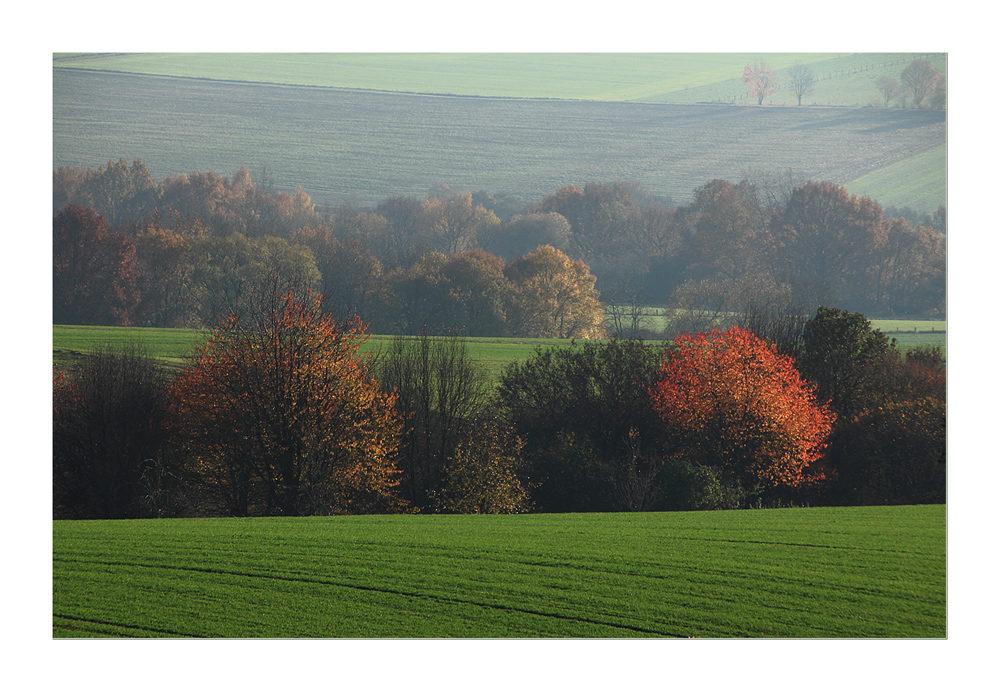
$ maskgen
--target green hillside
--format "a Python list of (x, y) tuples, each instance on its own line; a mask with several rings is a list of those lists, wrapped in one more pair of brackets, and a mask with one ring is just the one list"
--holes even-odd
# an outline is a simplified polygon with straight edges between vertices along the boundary
[[(142, 159), (155, 177), (210, 170), (229, 177), (245, 164), (257, 181), (265, 171), (276, 189), (292, 193), (301, 185), (317, 203), (373, 206), (396, 194), (422, 198), (440, 182), (454, 189), (507, 194), (527, 206), (565, 185), (634, 179), (657, 195), (687, 204), (695, 188), (717, 178), (737, 181), (755, 172), (845, 184), (945, 144), (947, 122), (943, 111), (819, 108), (772, 108), (581, 101), (462, 98), (273, 86), (59, 69), (54, 72), (53, 166), (98, 167), (113, 159)], [(935, 191), (930, 212), (946, 201), (943, 184)], [(903, 206), (889, 195), (878, 198), (884, 205)]]
[(946, 636), (946, 514), (944, 506), (916, 506), (628, 514), (444, 515), (108, 521), (56, 521), (53, 526), (53, 637), (380, 637), (547, 638), (551, 637), (938, 638)]
[[(805, 103), (851, 106), (868, 104), (876, 94), (872, 85), (875, 78), (885, 73), (896, 77), (912, 59), (928, 57), (939, 72), (946, 73), (946, 57), (940, 54), (726, 53), (244, 53), (147, 53), (139, 54), (55, 54), (52, 64), (59, 67), (217, 80), (402, 92), (517, 98), (572, 99), (666, 103), (731, 102), (742, 100), (746, 90), (741, 79), (744, 65), (761, 59), (780, 73), (795, 64), (810, 65), (819, 80), (814, 94)], [(767, 102), (771, 103), (796, 103), (787, 89)]]
[(942, 202), (942, 191), (947, 191), (947, 145), (940, 145), (930, 150), (899, 161), (849, 182), (845, 186), (848, 191), (855, 195), (872, 197), (877, 200), (892, 200), (892, 206), (901, 207), (908, 207), (919, 210), (934, 210), (936, 202), (947, 207), (947, 201)]

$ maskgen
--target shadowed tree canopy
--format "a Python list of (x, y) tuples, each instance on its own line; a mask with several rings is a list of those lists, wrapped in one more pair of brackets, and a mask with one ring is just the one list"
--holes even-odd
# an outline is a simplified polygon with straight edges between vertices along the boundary
[(139, 343), (126, 343), (118, 346), (105, 345), (90, 354), (72, 374), (72, 380), (61, 373), (54, 377), (53, 406), (53, 479), (55, 515), (62, 518), (116, 519), (156, 516), (160, 505), (158, 473), (167, 463), (164, 454), (167, 438), (168, 378), (160, 364)]
[(532, 482), (538, 486), (533, 494), (541, 511), (608, 511), (629, 508), (618, 496), (634, 460), (655, 458), (661, 427), (647, 394), (654, 382), (664, 350), (640, 341), (613, 340), (605, 343), (585, 343), (574, 348), (551, 348), (540, 350), (525, 362), (512, 364), (503, 372), (496, 390), (499, 407), (507, 421), (525, 441), (524, 455), (530, 462)]
[(872, 328), (870, 322), (862, 314), (821, 306), (816, 313), (805, 325), (803, 332), (803, 345), (798, 363), (801, 371), (817, 388), (817, 395), (821, 401), (829, 401), (832, 409), (841, 417), (851, 418), (883, 395), (883, 365), (895, 352), (894, 344), (881, 331)]
[(809, 182), (793, 190), (783, 213), (782, 241), (787, 249), (787, 259), (796, 273), (829, 286), (842, 299), (858, 302), (871, 301), (872, 272), (874, 268), (872, 258), (886, 241), (886, 229), (882, 207), (870, 198), (851, 195), (844, 188), (829, 182)]

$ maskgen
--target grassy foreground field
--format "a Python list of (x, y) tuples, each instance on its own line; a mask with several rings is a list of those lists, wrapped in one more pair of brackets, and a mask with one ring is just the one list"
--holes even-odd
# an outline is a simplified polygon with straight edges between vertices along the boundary
[(634, 637), (937, 638), (946, 636), (946, 507), (918, 506), (630, 514), (489, 516), (385, 516), (282, 519), (194, 519), (122, 521), (58, 521), (53, 524), (53, 637), (162, 637)]

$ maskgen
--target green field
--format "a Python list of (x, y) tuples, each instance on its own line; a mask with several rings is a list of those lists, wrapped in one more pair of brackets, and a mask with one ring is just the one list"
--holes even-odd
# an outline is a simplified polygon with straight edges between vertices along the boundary
[[(208, 334), (207, 330), (57, 325), (53, 327), (53, 364), (58, 367), (67, 367), (103, 345), (135, 341), (144, 344), (150, 355), (162, 360), (170, 367), (181, 367), (188, 361), (195, 346)], [(476, 337), (466, 339), (471, 355), (496, 379), (508, 363), (526, 360), (540, 347), (570, 345), (568, 340)], [(872, 325), (896, 339), (900, 348), (904, 350), (918, 346), (946, 346), (946, 321), (886, 320), (872, 320)], [(374, 334), (361, 349), (362, 353), (376, 353), (394, 337)]]
[(946, 636), (946, 507), (918, 506), (628, 514), (489, 516), (370, 516), (320, 518), (58, 521), (53, 524), (53, 635), (57, 637), (475, 637), (627, 637), (938, 638)]
[[(160, 359), (172, 367), (181, 367), (189, 360), (197, 344), (209, 334), (208, 330), (83, 326), (53, 326), (53, 364), (61, 368), (70, 365), (94, 350), (105, 345), (129, 342), (138, 342), (144, 345), (151, 356)], [(549, 339), (483, 338), (465, 338), (473, 358), (495, 377), (512, 361), (527, 359), (539, 346), (554, 345), (569, 346), (568, 340)], [(395, 337), (374, 334), (360, 349), (362, 354), (376, 354)]]
[[(882, 204), (931, 212), (948, 201), (938, 153), (931, 168), (910, 159), (945, 147), (945, 112), (865, 108), (877, 70), (898, 73), (913, 55), (768, 56), (777, 68), (808, 59), (819, 77), (816, 107), (737, 107), (744, 89), (739, 77), (748, 55), (430, 55), (236, 56), (214, 55), (55, 57), (53, 73), (53, 166), (99, 167), (111, 159), (143, 159), (155, 177), (210, 170), (229, 177), (245, 164), (253, 175), (266, 171), (275, 188), (292, 193), (299, 184), (319, 203), (373, 205), (399, 193), (420, 198), (441, 182), (458, 189), (506, 194), (526, 206), (565, 185), (636, 179), (656, 195), (686, 204), (695, 188), (715, 178), (738, 180), (757, 173), (867, 185)], [(851, 85), (841, 98), (838, 83)]]
[(927, 200), (931, 199), (947, 188), (947, 146), (941, 145), (928, 151), (900, 161), (851, 181), (845, 187), (851, 194), (869, 197), (877, 200), (892, 199), (893, 206), (901, 207), (908, 206), (915, 209), (925, 209)]
[[(872, 85), (877, 76), (888, 75), (896, 77), (912, 59), (926, 58), (943, 74), (948, 67), (944, 54), (888, 53), (837, 54), (833, 53), (377, 53), (140, 53), (136, 54), (55, 54), (53, 60), (54, 67), (202, 79), (415, 93), (492, 97), (630, 101), (661, 103), (735, 102), (744, 98), (746, 88), (741, 79), (744, 65), (759, 59), (771, 65), (779, 74), (796, 64), (807, 64), (818, 78), (817, 85), (803, 103), (836, 106), (866, 105), (876, 95)], [(795, 104), (794, 94), (786, 87), (767, 102)]]

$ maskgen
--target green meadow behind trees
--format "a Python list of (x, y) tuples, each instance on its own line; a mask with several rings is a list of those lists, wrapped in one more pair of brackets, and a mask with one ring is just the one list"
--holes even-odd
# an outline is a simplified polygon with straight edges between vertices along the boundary
[[(189, 360), (195, 346), (209, 334), (208, 330), (67, 325), (54, 325), (53, 330), (53, 364), (60, 368), (70, 366), (95, 350), (106, 345), (139, 342), (147, 349), (149, 355), (162, 361), (164, 365), (173, 368), (183, 367)], [(496, 378), (507, 364), (527, 359), (540, 347), (555, 345), (569, 345), (570, 341), (562, 339), (474, 338), (467, 338), (470, 356)], [(919, 346), (946, 346), (946, 321), (912, 320), (873, 320), (872, 325), (898, 341), (900, 349), (905, 350)], [(368, 342), (362, 346), (362, 353), (376, 354), (394, 338), (386, 335), (372, 335)]]
[[(98, 348), (111, 344), (142, 343), (149, 355), (159, 360), (168, 367), (181, 368), (188, 362), (195, 346), (209, 334), (209, 330), (192, 330), (184, 329), (55, 325), (53, 329), (53, 364), (59, 367), (70, 366)], [(471, 357), (495, 378), (507, 363), (526, 359), (540, 346), (569, 344), (569, 340), (549, 339), (488, 338), (466, 338)], [(383, 335), (373, 335), (361, 348), (361, 353), (378, 354), (394, 337)]]
[(946, 636), (945, 506), (912, 506), (625, 514), (447, 515), (101, 521), (56, 521), (53, 530), (53, 637), (616, 637), (940, 638)]

